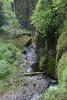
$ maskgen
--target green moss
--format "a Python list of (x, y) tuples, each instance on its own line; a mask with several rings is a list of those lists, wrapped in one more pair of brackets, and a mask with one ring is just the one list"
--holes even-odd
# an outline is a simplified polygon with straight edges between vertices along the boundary
[(47, 73), (48, 73), (54, 76), (55, 76), (56, 72), (55, 74), (55, 58), (51, 56), (48, 56), (48, 58), (46, 62), (47, 69), (46, 67)]
[(43, 55), (40, 57), (39, 64), (39, 69), (41, 70), (45, 69), (44, 66), (45, 68), (46, 56), (47, 55)]
[(66, 51), (67, 47), (67, 32), (63, 33), (62, 33), (59, 38), (57, 46), (57, 57), (58, 55), (57, 59), (58, 58), (57, 60), (60, 58), (64, 51)]
[(67, 89), (67, 67), (66, 67), (63, 72), (59, 81), (59, 88), (60, 86), (63, 90), (63, 87), (66, 91)]
[(4, 59), (0, 61), (0, 79), (3, 78), (4, 78), (11, 73), (10, 66), (10, 64)]
[(29, 37), (31, 36), (26, 35), (13, 39), (13, 43), (17, 46), (20, 47), (26, 46), (27, 44), (27, 42), (28, 44), (31, 38)]
[(64, 51), (65, 52), (67, 48), (67, 16), (64, 21), (64, 25), (62, 26), (59, 38), (57, 44), (57, 58), (56, 56), (57, 61), (60, 59)]
[(51, 89), (47, 91), (44, 95), (44, 99), (42, 100), (67, 100), (67, 90), (66, 92), (63, 88), (63, 90), (59, 89), (54, 90), (56, 89)]
[(62, 75), (64, 70), (65, 70), (66, 67), (67, 69), (67, 52), (63, 54), (57, 65), (57, 70), (58, 76), (58, 80), (60, 80), (61, 76)]
[(42, 54), (44, 55), (40, 55), (39, 60), (39, 69), (43, 71), (45, 71), (51, 75), (53, 76), (56, 75), (55, 70), (55, 58), (52, 56), (48, 56), (48, 58), (46, 54)]
[(32, 19), (32, 23), (39, 32), (43, 34), (50, 32), (55, 32), (53, 33), (57, 32), (58, 28), (60, 28), (62, 25), (63, 21), (65, 17), (65, 6), (66, 8), (65, 3), (67, 4), (66, 1), (64, 3), (63, 0), (61, 0), (57, 1), (59, 0), (54, 1), (56, 0), (51, 1), (43, 0), (38, 0), (38, 2), (33, 14)]

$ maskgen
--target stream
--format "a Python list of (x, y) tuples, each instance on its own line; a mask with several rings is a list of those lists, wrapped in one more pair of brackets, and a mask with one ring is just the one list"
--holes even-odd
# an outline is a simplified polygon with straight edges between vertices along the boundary
[[(34, 81), (35, 83), (35, 86), (37, 90), (36, 89), (32, 96), (30, 100), (40, 100), (44, 99), (41, 97), (40, 96), (41, 92), (42, 93), (48, 88), (52, 89), (52, 88), (56, 89), (57, 87), (57, 81), (49, 77), (50, 76), (39, 74), (41, 75), (31, 76), (33, 77), (29, 77), (27, 78), (31, 81)], [(31, 73), (32, 72), (38, 68), (36, 68), (37, 66), (36, 67), (37, 60), (37, 56), (35, 50), (35, 49), (32, 45), (31, 43), (27, 48), (26, 51), (26, 62), (29, 66), (27, 70), (27, 72)], [(38, 98), (40, 97), (41, 99)], [(36, 81), (37, 82), (35, 82), (35, 81)], [(39, 89), (40, 89), (40, 90), (39, 91)]]
[(28, 73), (33, 72), (34, 69), (36, 69), (36, 66), (35, 66), (37, 62), (37, 56), (35, 52), (35, 50), (32, 45), (31, 43), (31, 45), (27, 47), (26, 52), (26, 59), (27, 63), (29, 66), (27, 72), (30, 72)]

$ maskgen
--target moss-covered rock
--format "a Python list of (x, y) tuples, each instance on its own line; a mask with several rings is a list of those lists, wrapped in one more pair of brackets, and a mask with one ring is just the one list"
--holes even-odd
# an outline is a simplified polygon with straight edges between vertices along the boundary
[(50, 56), (48, 55), (47, 57), (47, 54), (43, 54), (41, 55), (40, 53), (40, 56), (38, 60), (39, 64), (39, 70), (44, 71), (51, 75), (56, 77), (55, 66), (55, 57), (54, 56)]
[(60, 86), (62, 90), (64, 88), (67, 92), (67, 67), (66, 67), (61, 76), (59, 83), (59, 88)]
[(15, 45), (20, 47), (21, 49), (24, 45), (25, 46), (30, 42), (31, 38), (30, 36), (26, 35), (22, 36), (24, 35), (21, 36), (17, 38), (15, 38), (14, 37), (13, 42)]
[(66, 17), (63, 23), (63, 25), (61, 29), (59, 38), (57, 44), (57, 55), (56, 57), (57, 63), (58, 61), (66, 50), (67, 50), (67, 14)]
[(60, 80), (61, 76), (62, 75), (65, 68), (67, 68), (67, 51), (66, 54), (65, 52), (59, 61), (57, 65), (57, 68), (58, 80)]
[(57, 48), (57, 59), (58, 61), (63, 53), (64, 52), (67, 50), (67, 32), (65, 32), (61, 34), (58, 41)]
[(46, 55), (42, 55), (39, 60), (39, 69), (42, 70), (44, 69), (46, 60)]
[(46, 63), (46, 69), (47, 73), (48, 73), (53, 76), (56, 77), (55, 68), (55, 57), (51, 56), (48, 56)]

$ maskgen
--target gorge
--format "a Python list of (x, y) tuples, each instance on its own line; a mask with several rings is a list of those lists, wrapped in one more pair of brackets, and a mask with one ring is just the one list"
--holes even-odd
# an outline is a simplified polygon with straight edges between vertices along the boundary
[(67, 100), (67, 52), (67, 1), (65, 0), (1, 0), (0, 3), (0, 100)]

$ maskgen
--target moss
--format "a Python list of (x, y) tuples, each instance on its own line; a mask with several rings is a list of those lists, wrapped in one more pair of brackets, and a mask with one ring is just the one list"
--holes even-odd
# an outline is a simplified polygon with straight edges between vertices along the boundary
[(66, 92), (63, 88), (63, 90), (59, 89), (53, 90), (55, 89), (51, 89), (47, 91), (44, 95), (44, 99), (42, 100), (67, 100), (67, 90)]
[(59, 84), (57, 89), (51, 89), (49, 88), (44, 94), (44, 99), (42, 100), (67, 100), (67, 68), (64, 70), (63, 71), (61, 77), (59, 80)]
[(61, 29), (59, 38), (57, 44), (57, 59), (56, 57), (57, 61), (61, 58), (61, 57), (64, 51), (65, 52), (67, 48), (67, 15), (63, 23), (63, 25)]
[(47, 73), (48, 73), (52, 75), (53, 76), (55, 76), (55, 58), (52, 56), (48, 56), (48, 58), (46, 62), (47, 69), (46, 67)]
[(65, 68), (67, 68), (67, 51), (66, 54), (65, 52), (59, 61), (57, 65), (57, 68), (58, 80), (60, 80), (62, 74)]
[(67, 46), (67, 32), (63, 33), (62, 33), (59, 38), (58, 40), (57, 49), (57, 55), (58, 57), (57, 56), (58, 60), (57, 58), (58, 61), (65, 50), (66, 52)]
[(43, 71), (45, 71), (49, 74), (53, 76), (56, 75), (55, 70), (55, 58), (52, 56), (48, 56), (47, 58), (47, 54), (42, 54), (44, 55), (40, 55), (39, 59), (40, 57), (39, 62), (39, 69)]
[(26, 35), (13, 39), (13, 42), (16, 46), (21, 47), (28, 45), (27, 44), (27, 42), (28, 44), (31, 39), (30, 36)]
[(66, 91), (67, 89), (67, 66), (63, 72), (63, 74), (62, 74), (60, 79), (59, 82), (59, 88), (60, 86), (63, 90), (63, 87)]
[(40, 57), (39, 64), (39, 69), (41, 70), (45, 69), (44, 66), (45, 68), (46, 56), (47, 55), (43, 55)]

